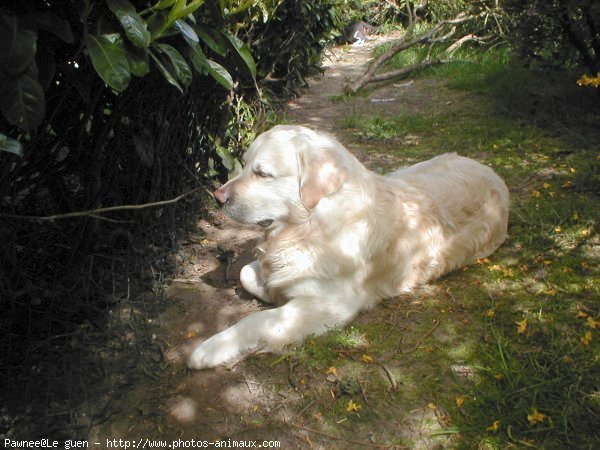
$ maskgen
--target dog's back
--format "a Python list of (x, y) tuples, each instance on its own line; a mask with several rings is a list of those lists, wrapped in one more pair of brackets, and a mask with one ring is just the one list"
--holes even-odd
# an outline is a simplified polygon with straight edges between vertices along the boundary
[(439, 208), (437, 212), (450, 233), (448, 241), (448, 271), (469, 263), (474, 259), (488, 256), (506, 240), (509, 209), (509, 191), (503, 180), (489, 167), (474, 160), (453, 153), (442, 155), (427, 161), (393, 172), (389, 176), (401, 180), (425, 193), (435, 201), (435, 205)]

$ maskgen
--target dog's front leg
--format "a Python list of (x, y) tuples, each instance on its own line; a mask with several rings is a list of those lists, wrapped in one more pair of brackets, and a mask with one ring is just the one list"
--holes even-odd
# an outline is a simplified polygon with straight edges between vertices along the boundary
[(213, 336), (196, 347), (188, 361), (188, 367), (195, 369), (209, 368), (221, 365), (232, 365), (252, 354), (257, 353), (277, 351), (287, 344), (298, 342), (310, 335), (320, 335), (335, 327), (347, 324), (359, 311), (364, 303), (337, 298), (325, 299), (310, 297), (293, 299), (284, 306), (251, 314), (224, 331)]
[(243, 267), (240, 273), (240, 281), (244, 289), (254, 296), (267, 303), (273, 303), (273, 302), (268, 293), (261, 276), (260, 263), (256, 260), (251, 263)]

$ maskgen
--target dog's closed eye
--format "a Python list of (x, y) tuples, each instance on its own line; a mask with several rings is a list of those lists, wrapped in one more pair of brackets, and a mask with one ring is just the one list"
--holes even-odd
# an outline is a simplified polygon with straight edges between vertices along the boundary
[(259, 166), (253, 170), (253, 171), (256, 176), (262, 178), (272, 178), (273, 176), (272, 174), (267, 171), (263, 168)]

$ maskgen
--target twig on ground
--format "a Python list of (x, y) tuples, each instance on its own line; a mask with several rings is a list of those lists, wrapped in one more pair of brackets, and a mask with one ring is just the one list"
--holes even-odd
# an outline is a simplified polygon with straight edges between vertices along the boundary
[(381, 366), (388, 378), (391, 384), (391, 390), (395, 391), (398, 389), (398, 385), (396, 380), (393, 374), (389, 368), (385, 365), (381, 363)]
[(402, 351), (400, 352), (404, 354), (409, 353), (416, 351), (419, 347), (422, 341), (432, 333), (438, 327), (440, 323), (439, 319), (435, 319), (433, 327), (424, 334), (417, 342), (414, 347), (406, 351)]

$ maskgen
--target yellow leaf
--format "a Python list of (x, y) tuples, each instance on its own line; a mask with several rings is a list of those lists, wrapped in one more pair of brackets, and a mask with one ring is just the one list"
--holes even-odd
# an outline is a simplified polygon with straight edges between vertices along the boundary
[(495, 310), (491, 309), (490, 308), (487, 312), (486, 310), (485, 316), (489, 318), (493, 318), (495, 315)]
[(522, 321), (517, 321), (516, 323), (518, 326), (517, 330), (518, 334), (524, 334), (527, 329), (528, 323), (527, 324), (527, 319), (523, 319)]
[(545, 189), (549, 189), (551, 186), (552, 185), (546, 182), (544, 183), (543, 184), (543, 188)]
[(574, 221), (580, 220), (579, 219), (579, 214), (576, 212), (575, 211), (571, 217), (571, 220)]
[(481, 258), (476, 260), (477, 264), (486, 264), (490, 262), (491, 261), (487, 258)]
[(498, 373), (494, 375), (494, 377), (496, 380), (500, 380), (504, 379), (504, 375), (502, 374)]
[(588, 314), (583, 311), (579, 311), (577, 315), (576, 314), (576, 318), (587, 318), (588, 316)]
[(486, 431), (491, 431), (495, 432), (499, 430), (500, 426), (500, 422), (499, 420), (495, 420), (490, 426), (486, 428)]
[(434, 410), (437, 409), (437, 405), (433, 403), (428, 403), (427, 407), (430, 409)]
[(547, 416), (541, 413), (535, 408), (534, 408), (532, 413), (527, 415), (527, 419), (528, 419), (530, 425), (535, 425), (535, 424), (544, 422), (547, 417)]
[(563, 231), (561, 226), (558, 226), (554, 227), (554, 232), (558, 234), (562, 233), (562, 231)]
[(329, 367), (329, 368), (326, 373), (326, 374), (330, 374), (337, 375), (337, 370), (336, 368), (332, 366), (333, 367)]
[(373, 358), (366, 354), (364, 354), (361, 356), (361, 360), (365, 363), (371, 363), (373, 360)]
[(587, 317), (586, 324), (586, 326), (591, 327), (589, 328), (595, 329), (600, 327), (600, 322), (591, 317)]
[(459, 408), (463, 405), (465, 401), (465, 397), (463, 396), (458, 396), (456, 397), (455, 398), (455, 402), (457, 407)]
[(557, 291), (557, 290), (552, 288), (550, 290), (549, 288), (546, 292), (545, 291), (546, 295), (552, 296), (556, 296), (558, 292)]
[(541, 197), (541, 192), (537, 190), (534, 190), (531, 195), (532, 197), (537, 198)]
[(545, 266), (548, 266), (552, 264), (552, 261), (550, 260), (544, 260), (543, 263)]
[(577, 171), (578, 170), (574, 167), (572, 167), (571, 169), (570, 167), (570, 172), (572, 173), (576, 173)]
[(347, 412), (358, 412), (362, 407), (363, 406), (356, 404), (351, 398), (348, 403), (346, 409)]
[(588, 346), (591, 343), (592, 339), (592, 333), (593, 332), (589, 331), (585, 333), (583, 337), (580, 338), (581, 342), (584, 346)]

